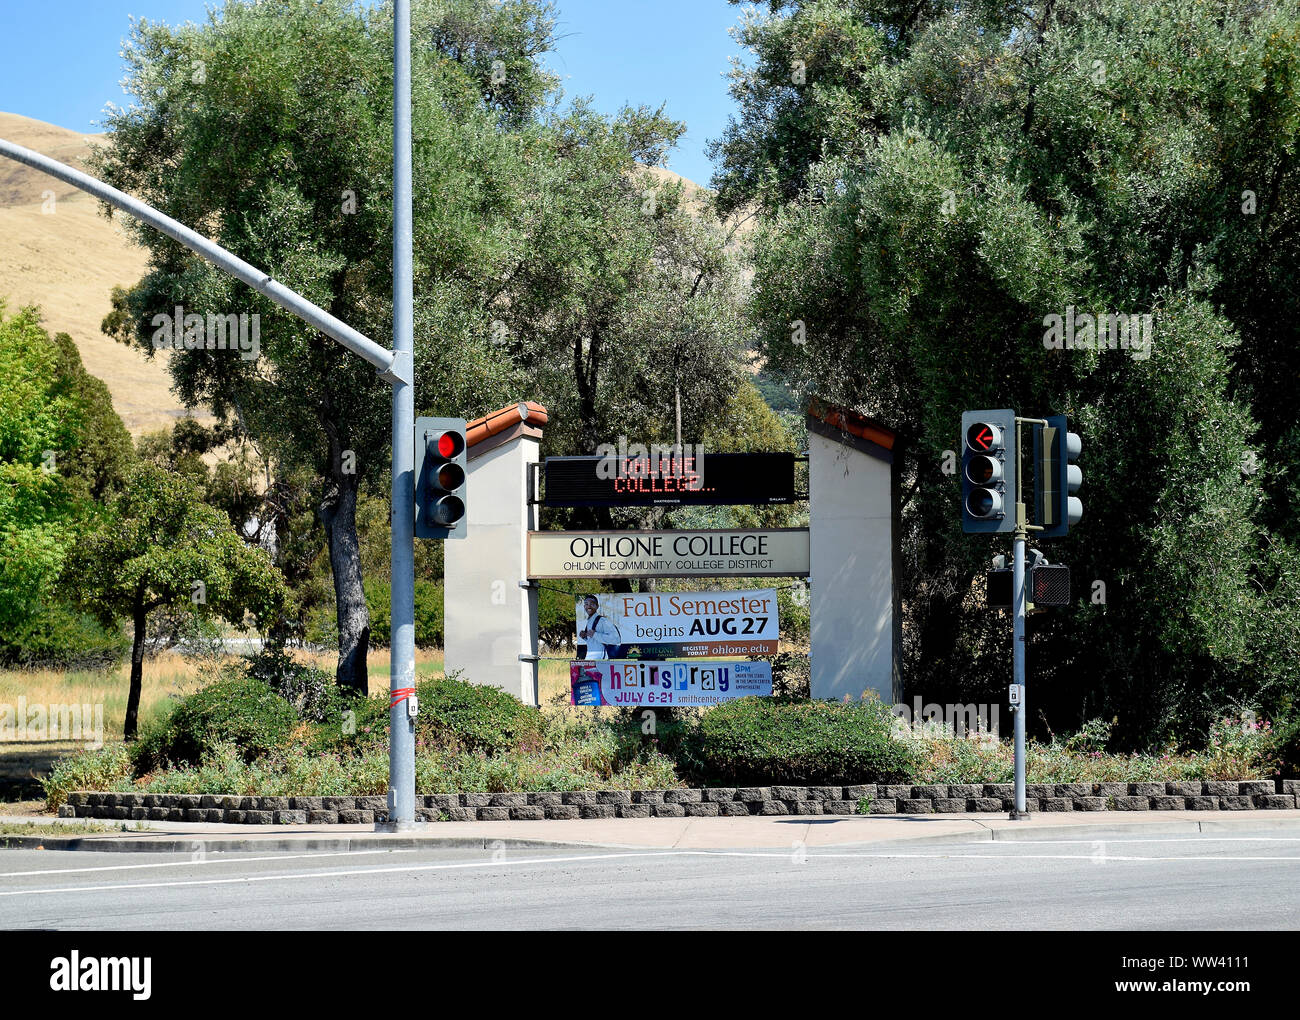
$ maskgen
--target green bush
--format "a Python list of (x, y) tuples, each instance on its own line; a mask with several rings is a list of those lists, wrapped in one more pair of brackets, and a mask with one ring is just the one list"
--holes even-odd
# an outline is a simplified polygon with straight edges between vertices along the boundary
[(253, 679), (260, 680), (292, 706), (300, 719), (318, 722), (336, 718), (349, 700), (336, 684), (334, 675), (317, 667), (297, 661), (281, 647), (270, 645), (253, 655), (246, 657), (246, 674)]
[(778, 696), (805, 699), (810, 698), (810, 660), (806, 653), (786, 651), (762, 658), (772, 663), (773, 693)]
[(891, 737), (891, 714), (877, 702), (842, 703), (781, 697), (747, 697), (724, 703), (704, 713), (698, 724), (691, 753), (701, 781), (715, 785), (816, 784), (893, 782), (910, 778), (916, 766), (908, 747)]
[[(420, 647), (442, 647), (444, 642), (444, 620), (443, 583), (417, 579), (414, 588), (414, 616), (416, 645)], [(364, 587), (366, 600), (371, 622), (371, 643), (377, 646), (389, 646), (391, 639), (391, 626), (390, 585), (384, 581), (366, 581)]]
[(1279, 775), (1285, 778), (1300, 778), (1300, 711), (1287, 718), (1280, 720), (1274, 730), (1273, 743), (1273, 754), (1276, 761)]
[(777, 589), (781, 636), (785, 641), (800, 645), (806, 645), (810, 638), (810, 623), (809, 590), (806, 585), (798, 584), (791, 587)]
[(418, 683), (416, 689), (419, 706), (417, 722), (417, 740), (428, 746), (492, 755), (503, 752), (536, 750), (542, 746), (543, 718), (539, 709), (524, 705), (513, 696), (497, 688), (472, 684), (453, 675), (436, 677)]
[(1113, 730), (1113, 723), (1100, 719), (1090, 719), (1084, 723), (1079, 731), (1065, 738), (1063, 745), (1067, 750), (1077, 753), (1105, 752)]
[(37, 615), (10, 628), (0, 638), (0, 665), (37, 669), (70, 670), (111, 669), (120, 664), (129, 652), (130, 641), (121, 629), (104, 629), (92, 616), (78, 612), (61, 602), (55, 602), (41, 610)]
[(54, 812), (65, 802), (69, 793), (78, 790), (106, 790), (129, 784), (132, 777), (132, 761), (125, 747), (120, 745), (93, 751), (87, 751), (70, 755), (57, 759), (49, 775), (41, 781), (48, 809)]
[(226, 676), (186, 698), (165, 718), (147, 727), (140, 738), (131, 748), (131, 756), (137, 775), (165, 765), (197, 765), (220, 744), (227, 743), (236, 746), (245, 761), (253, 761), (285, 743), (298, 722), (293, 706), (270, 688), (265, 681), (250, 676)]

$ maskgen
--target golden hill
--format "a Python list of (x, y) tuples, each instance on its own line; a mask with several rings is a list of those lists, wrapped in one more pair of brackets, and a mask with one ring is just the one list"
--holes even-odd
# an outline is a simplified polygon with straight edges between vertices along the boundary
[[(186, 413), (179, 399), (171, 393), (164, 352), (150, 360), (142, 353), (109, 339), (100, 332), (100, 322), (109, 311), (112, 286), (131, 287), (147, 272), (147, 253), (128, 236), (120, 219), (111, 222), (99, 213), (98, 202), (82, 191), (0, 156), (0, 295), (8, 304), (10, 314), (22, 305), (39, 304), (50, 333), (66, 332), (75, 340), (87, 370), (107, 383), (116, 410), (134, 436), (172, 423)], [(84, 170), (84, 159), (97, 138), (17, 115), (0, 113), (0, 137)], [(53, 212), (44, 212), (49, 195), (53, 194)]]

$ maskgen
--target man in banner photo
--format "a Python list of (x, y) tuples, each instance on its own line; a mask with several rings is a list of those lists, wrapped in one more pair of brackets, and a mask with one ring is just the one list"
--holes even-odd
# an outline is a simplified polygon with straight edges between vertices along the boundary
[(618, 627), (600, 607), (598, 599), (593, 595), (587, 595), (583, 602), (586, 618), (578, 632), (579, 641), (586, 644), (586, 660), (605, 660), (619, 657), (622, 640)]

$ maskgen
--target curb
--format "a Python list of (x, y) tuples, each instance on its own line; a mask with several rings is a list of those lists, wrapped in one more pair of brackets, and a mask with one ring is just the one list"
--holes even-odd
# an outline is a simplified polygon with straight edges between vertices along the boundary
[(50, 836), (0, 835), (0, 849), (36, 849), (62, 851), (175, 853), (214, 852), (235, 853), (304, 851), (334, 851), (391, 849), (400, 850), (427, 848), (440, 849), (561, 849), (601, 847), (611, 844), (511, 837), (499, 838), (452, 836), (441, 837), (377, 836), (273, 838), (250, 839), (238, 837), (214, 836), (195, 835), (191, 837), (139, 838), (106, 836), (72, 837)]

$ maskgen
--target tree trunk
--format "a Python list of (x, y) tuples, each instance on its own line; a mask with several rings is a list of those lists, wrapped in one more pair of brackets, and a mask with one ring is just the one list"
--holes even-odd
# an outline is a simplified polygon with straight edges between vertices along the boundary
[(370, 628), (360, 563), (359, 542), (356, 527), (357, 475), (339, 473), (327, 483), (326, 494), (320, 508), (320, 515), (325, 528), (334, 585), (339, 646), (336, 680), (339, 686), (364, 695), (368, 694), (367, 658)]
[(133, 611), (133, 623), (134, 629), (128, 699), (124, 724), (124, 740), (133, 741), (137, 738), (139, 709), (142, 689), (142, 666), (145, 648), (147, 614), (145, 610), (143, 592), (137, 595)]

